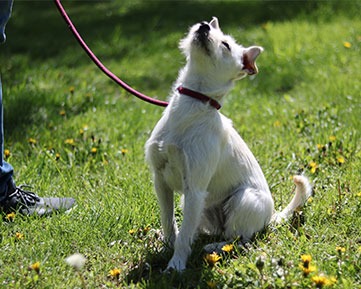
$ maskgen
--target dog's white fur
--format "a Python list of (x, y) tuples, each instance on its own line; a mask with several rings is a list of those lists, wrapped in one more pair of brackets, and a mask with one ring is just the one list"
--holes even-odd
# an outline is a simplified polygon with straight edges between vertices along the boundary
[[(168, 105), (146, 144), (146, 157), (154, 174), (154, 183), (161, 211), (161, 221), (165, 239), (174, 249), (174, 254), (169, 263), (167, 269), (174, 269), (178, 271), (185, 269), (187, 259), (191, 252), (191, 245), (198, 231), (213, 234), (223, 234), (226, 240), (238, 237), (247, 242), (273, 220), (277, 223), (289, 217), (295, 209), (303, 204), (312, 191), (309, 181), (303, 176), (295, 176), (296, 192), (290, 204), (280, 213), (274, 212), (274, 203), (268, 186), (259, 164), (245, 143), (233, 127), (231, 121), (208, 104), (179, 93), (175, 89)], [(203, 22), (195, 25), (191, 28), (187, 37), (181, 41), (180, 46), (187, 59), (187, 63), (180, 73), (175, 87), (180, 85), (202, 93), (222, 103), (224, 95), (233, 87), (235, 80), (257, 73), (255, 58), (264, 50), (257, 46), (245, 48), (237, 44), (234, 39), (220, 30), (217, 18), (213, 18), (210, 23)], [(184, 196), (183, 221), (179, 233), (174, 214), (174, 191), (181, 192)]]

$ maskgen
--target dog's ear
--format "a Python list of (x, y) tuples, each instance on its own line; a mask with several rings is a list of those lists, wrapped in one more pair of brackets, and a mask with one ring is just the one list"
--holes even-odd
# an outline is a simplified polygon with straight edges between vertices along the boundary
[(219, 29), (219, 25), (218, 18), (216, 17), (212, 17), (212, 19), (209, 23), (209, 26), (210, 24), (213, 28), (218, 29)]
[(258, 73), (258, 69), (255, 61), (258, 55), (262, 52), (263, 52), (263, 48), (258, 46), (252, 46), (250, 47), (245, 49), (243, 55), (243, 71), (244, 71), (249, 75), (257, 74)]

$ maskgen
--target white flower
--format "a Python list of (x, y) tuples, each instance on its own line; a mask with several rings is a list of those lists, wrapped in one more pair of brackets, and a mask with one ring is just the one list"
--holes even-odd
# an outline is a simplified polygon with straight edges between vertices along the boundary
[(76, 254), (71, 255), (65, 259), (65, 262), (69, 265), (73, 267), (73, 268), (77, 270), (81, 270), (85, 264), (86, 260), (86, 259), (83, 255), (79, 253), (74, 253)]

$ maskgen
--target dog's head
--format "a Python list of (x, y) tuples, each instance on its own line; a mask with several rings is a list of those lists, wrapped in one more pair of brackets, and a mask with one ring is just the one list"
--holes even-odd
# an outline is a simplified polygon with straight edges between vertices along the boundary
[(204, 73), (210, 75), (224, 78), (222, 80), (227, 82), (237, 80), (249, 75), (258, 73), (258, 69), (255, 61), (257, 57), (264, 49), (258, 46), (253, 46), (246, 48), (240, 45), (230, 36), (223, 33), (220, 28), (217, 17), (214, 17), (210, 22), (202, 22), (192, 26), (188, 34), (180, 43), (180, 47), (187, 58), (188, 64), (200, 74)]

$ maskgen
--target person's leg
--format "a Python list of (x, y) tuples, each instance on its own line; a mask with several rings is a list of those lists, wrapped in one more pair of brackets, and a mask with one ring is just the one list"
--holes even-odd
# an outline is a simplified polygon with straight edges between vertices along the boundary
[(4, 152), (3, 118), (2, 93), (1, 77), (0, 79), (0, 151), (1, 155), (0, 160), (0, 213), (3, 212), (7, 213), (9, 212), (18, 211), (27, 215), (35, 214), (40, 215), (47, 215), (60, 210), (64, 211), (69, 209), (74, 206), (75, 200), (72, 198), (58, 198), (56, 197), (42, 198), (31, 192), (23, 190), (21, 186), (17, 187), (12, 179), (13, 171), (12, 166), (3, 160)]
[[(31, 192), (24, 190), (22, 186), (18, 187), (15, 184), (12, 178), (13, 173), (13, 169), (11, 165), (4, 161), (4, 145), (3, 122), (2, 90), (1, 79), (0, 79), (0, 155), (0, 213), (3, 212), (7, 213), (16, 211), (28, 215), (34, 214), (41, 215), (47, 215), (60, 210), (68, 210), (74, 206), (75, 202), (74, 198), (64, 198), (50, 197), (42, 198)], [(0, 0), (0, 44), (5, 42), (6, 38), (5, 33), (5, 26), (11, 16), (13, 0)]]
[(1, 0), (0, 3), (0, 44), (5, 42), (6, 38), (5, 32), (5, 28), (6, 24), (10, 17), (12, 9), (13, 1), (14, 0)]
[(1, 153), (0, 160), (0, 202), (4, 200), (7, 196), (6, 192), (8, 191), (8, 185), (10, 180), (11, 180), (13, 172), (13, 169), (11, 165), (4, 161), (3, 156), (4, 158), (4, 146), (3, 125), (3, 116), (2, 95), (2, 91), (1, 76), (0, 78), (0, 155)]

